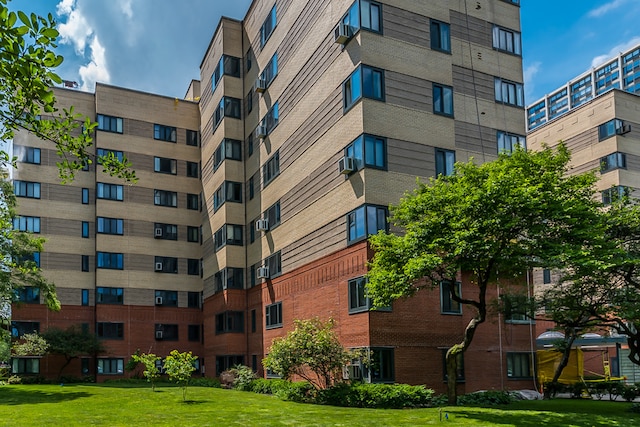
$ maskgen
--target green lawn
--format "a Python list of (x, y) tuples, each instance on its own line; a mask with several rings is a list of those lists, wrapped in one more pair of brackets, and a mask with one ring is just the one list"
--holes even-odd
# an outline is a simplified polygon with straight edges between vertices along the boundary
[(180, 389), (172, 387), (159, 387), (155, 393), (147, 387), (88, 385), (19, 385), (15, 386), (0, 386), (0, 426), (145, 426), (255, 426), (278, 425), (301, 426), (405, 426), (439, 425), (460, 426), (515, 426), (519, 427), (564, 426), (640, 426), (640, 414), (628, 413), (629, 403), (574, 400), (562, 400), (521, 402), (498, 409), (490, 409), (469, 407), (443, 408), (441, 423), (439, 409), (378, 410), (342, 408), (284, 402), (272, 396), (210, 388), (190, 387), (187, 394), (188, 403), (183, 403)]

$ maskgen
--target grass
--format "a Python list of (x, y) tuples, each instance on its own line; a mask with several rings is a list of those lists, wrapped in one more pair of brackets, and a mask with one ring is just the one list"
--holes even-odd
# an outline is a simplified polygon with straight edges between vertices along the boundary
[(188, 402), (182, 402), (180, 388), (162, 386), (154, 393), (149, 386), (119, 385), (21, 385), (0, 387), (0, 426), (129, 426), (133, 425), (158, 426), (262, 426), (275, 425), (298, 426), (409, 426), (421, 425), (526, 427), (555, 426), (640, 426), (640, 414), (629, 413), (630, 403), (574, 400), (525, 401), (498, 408), (461, 407), (395, 410), (352, 409), (284, 402), (272, 396), (211, 388), (189, 387), (187, 395)]

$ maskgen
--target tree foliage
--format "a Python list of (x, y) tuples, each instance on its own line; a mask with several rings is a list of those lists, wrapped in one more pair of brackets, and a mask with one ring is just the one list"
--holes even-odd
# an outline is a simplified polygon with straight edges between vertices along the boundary
[(295, 328), (284, 337), (274, 339), (268, 354), (263, 361), (263, 366), (286, 379), (288, 379), (295, 375), (305, 379), (317, 389), (322, 389), (332, 386), (342, 376), (342, 369), (351, 359), (351, 353), (347, 352), (340, 343), (333, 329), (334, 325), (333, 318), (325, 322), (316, 317), (308, 320), (294, 320)]
[(400, 235), (381, 232), (369, 238), (375, 253), (368, 276), (368, 293), (376, 307), (385, 306), (395, 299), (413, 296), (419, 289), (436, 287), (443, 280), (455, 282), (461, 272), (468, 272), (478, 294), (463, 298), (452, 290), (451, 299), (474, 309), (475, 314), (464, 331), (461, 341), (447, 351), (448, 393), (449, 403), (456, 404), (456, 356), (470, 346), (477, 327), (487, 319), (487, 287), (499, 279), (515, 279), (523, 277), (533, 267), (552, 267), (562, 265), (565, 257), (585, 250), (593, 232), (598, 205), (591, 197), (596, 177), (591, 173), (566, 176), (569, 154), (562, 143), (556, 150), (547, 148), (539, 152), (516, 151), (510, 155), (500, 155), (497, 160), (479, 165), (472, 163), (457, 163), (453, 176), (440, 176), (418, 186), (412, 194), (406, 194), (397, 206), (391, 206), (391, 222), (404, 233)]
[(17, 356), (44, 356), (49, 351), (49, 344), (42, 336), (36, 333), (28, 333), (23, 335), (21, 339), (13, 344), (12, 349), (13, 354)]
[(141, 363), (144, 367), (143, 375), (144, 375), (148, 382), (150, 382), (152, 386), (152, 390), (155, 391), (155, 381), (160, 377), (161, 373), (158, 367), (157, 362), (161, 360), (161, 358), (152, 353), (136, 353), (132, 355), (132, 360), (137, 363)]
[(195, 370), (195, 363), (198, 357), (189, 352), (179, 352), (178, 350), (174, 350), (165, 358), (164, 367), (165, 373), (182, 388), (183, 398), (185, 402), (186, 398), (187, 387), (192, 374)]
[(61, 366), (58, 376), (61, 376), (63, 371), (73, 359), (77, 359), (81, 356), (93, 356), (105, 351), (104, 345), (98, 339), (96, 335), (75, 326), (72, 326), (64, 330), (56, 328), (51, 328), (45, 331), (42, 335), (45, 340), (49, 343), (49, 354), (59, 355), (64, 357), (66, 362)]

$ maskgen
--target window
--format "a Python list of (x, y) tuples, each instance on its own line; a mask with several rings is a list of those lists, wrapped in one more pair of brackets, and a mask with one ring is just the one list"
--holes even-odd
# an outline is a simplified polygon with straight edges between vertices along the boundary
[(174, 224), (154, 223), (154, 238), (158, 239), (169, 240), (178, 240), (178, 227)]
[(260, 34), (261, 48), (265, 45), (268, 40), (273, 32), (277, 24), (276, 17), (276, 5), (274, 5), (269, 14), (266, 18), (261, 27)]
[(366, 287), (366, 280), (363, 276), (359, 278), (353, 279), (348, 281), (349, 297), (349, 313), (357, 313), (361, 312), (368, 311), (370, 307), (370, 301), (368, 297), (367, 298), (365, 293)]
[(105, 304), (116, 304), (120, 305), (123, 304), (123, 288), (105, 287), (96, 287), (96, 303)]
[(97, 217), (97, 233), (119, 235), (123, 235), (123, 219), (110, 218), (102, 217)]
[(521, 44), (521, 34), (518, 32), (510, 30), (496, 26), (493, 26), (493, 48), (502, 51), (510, 53), (517, 55), (522, 55)]
[(278, 176), (280, 172), (279, 151), (277, 151), (263, 166), (263, 187), (266, 187), (274, 178)]
[(170, 307), (178, 307), (178, 291), (160, 290), (155, 290), (155, 304), (158, 305)]
[(394, 348), (370, 348), (370, 358), (368, 370), (369, 370), (369, 380), (374, 383), (385, 382), (395, 382), (394, 355)]
[(348, 243), (351, 243), (365, 239), (368, 235), (375, 234), (380, 230), (387, 230), (387, 208), (370, 205), (363, 205), (347, 215), (347, 223)]
[(37, 182), (31, 182), (14, 180), (14, 193), (16, 197), (20, 197), (33, 198), (40, 199), (41, 184)]
[(220, 208), (225, 202), (229, 202), (242, 203), (242, 184), (238, 182), (226, 181), (215, 191), (214, 196), (214, 211)]
[(244, 356), (240, 355), (229, 355), (227, 356), (216, 356), (216, 376), (219, 376), (221, 373), (238, 365), (244, 365)]
[(454, 112), (453, 105), (453, 90), (451, 87), (438, 84), (433, 84), (433, 110), (434, 114), (449, 116), (453, 116)]
[(268, 87), (277, 75), (278, 71), (278, 56), (276, 52), (267, 64), (262, 72), (258, 78), (265, 82), (265, 86)]
[(30, 304), (39, 304), (40, 300), (40, 289), (35, 287), (26, 286), (21, 288), (14, 290), (16, 299), (18, 302)]
[(599, 141), (601, 141), (617, 134), (623, 133), (625, 129), (624, 122), (618, 119), (613, 119), (603, 124), (598, 126)]
[(253, 144), (254, 138), (254, 132), (250, 133), (247, 139), (247, 152), (249, 157), (252, 156), (254, 148), (254, 142)]
[(186, 145), (193, 146), (199, 146), (199, 140), (200, 140), (199, 136), (199, 132), (194, 130), (186, 130)]
[[(529, 299), (527, 295), (514, 295), (509, 296), (505, 295), (501, 295), (501, 299), (504, 309), (505, 322), (510, 323), (533, 323), (534, 321), (532, 310), (529, 303)], [(543, 271), (543, 280), (545, 279)], [(550, 280), (550, 274), (549, 276), (549, 282)]]
[(277, 302), (277, 303), (265, 306), (265, 311), (266, 329), (270, 329), (279, 328), (283, 326), (282, 302)]
[(166, 126), (167, 125), (154, 124), (154, 139), (159, 140), (176, 143), (176, 127)]
[(187, 295), (188, 299), (187, 297), (188, 305), (187, 303), (188, 308), (201, 308), (201, 293), (199, 292), (195, 292), (189, 291)]
[(97, 322), (96, 327), (96, 334), (98, 338), (107, 339), (123, 339), (124, 335), (124, 323), (101, 322)]
[(244, 312), (240, 311), (228, 311), (226, 312), (217, 314), (215, 322), (216, 334), (233, 333), (240, 333), (244, 332)]
[(193, 242), (198, 243), (200, 239), (199, 232), (199, 227), (188, 226), (187, 229), (187, 241), (189, 242)]
[(510, 154), (514, 152), (518, 146), (519, 147), (526, 151), (526, 138), (523, 136), (509, 133), (501, 131), (497, 131), (497, 140), (498, 154), (503, 154), (501, 153)]
[(522, 84), (508, 81), (495, 77), (495, 101), (508, 105), (523, 107), (524, 105), (524, 93)]
[(384, 71), (380, 69), (376, 69), (365, 65), (360, 65), (342, 85), (343, 93), (343, 107), (345, 111), (352, 107), (358, 101), (363, 97), (377, 100), (384, 101)]
[(188, 325), (188, 340), (192, 342), (199, 342), (200, 340), (200, 325)]
[(221, 270), (214, 275), (215, 283), (215, 291), (218, 292), (228, 289), (243, 289), (244, 269), (240, 268), (228, 267)]
[(346, 157), (350, 157), (355, 159), (355, 165), (358, 170), (367, 167), (382, 169), (386, 169), (387, 165), (386, 160), (386, 139), (367, 134), (363, 134), (357, 138), (346, 147), (344, 153)]
[[(269, 135), (275, 128), (279, 122), (279, 105), (277, 101), (262, 119), (259, 126), (263, 126), (266, 131), (266, 135)], [(251, 144), (250, 146), (251, 154), (253, 149)]]
[(117, 159), (117, 160), (122, 162), (124, 158), (124, 153), (121, 151), (107, 149), (103, 149), (99, 148), (96, 151), (98, 164), (102, 164), (101, 158), (112, 158)]
[(197, 194), (187, 194), (187, 209), (192, 210), (198, 210), (200, 201), (199, 200), (199, 195)]
[(223, 118), (227, 117), (239, 119), (241, 118), (241, 102), (239, 99), (225, 96), (221, 100), (216, 109), (214, 113), (214, 131), (223, 119)]
[(89, 304), (89, 290), (87, 289), (82, 289), (81, 292), (81, 305), (84, 306), (88, 306)]
[(222, 55), (214, 72), (212, 76), (212, 91), (214, 91), (217, 86), (223, 75), (235, 77), (240, 78), (240, 59), (236, 57), (226, 55)]
[(549, 269), (543, 269), (543, 284), (547, 284), (551, 283), (551, 270)]
[(238, 160), (238, 161), (242, 160), (241, 153), (241, 141), (238, 140), (225, 138), (222, 141), (215, 151), (214, 154), (214, 164), (213, 166), (215, 172), (225, 159)]
[(252, 200), (255, 196), (255, 191), (254, 178), (253, 176), (249, 178), (248, 184), (249, 200)]
[[(464, 354), (465, 353), (461, 352), (457, 354), (457, 363), (456, 382), (465, 382), (464, 361)], [(442, 349), (443, 374), (443, 381), (446, 382), (448, 378), (446, 363), (446, 356), (448, 349)]]
[(124, 374), (124, 359), (120, 358), (99, 358), (97, 362), (98, 364), (97, 368), (98, 370), (98, 374), (105, 375), (109, 375)]
[(82, 237), (84, 238), (88, 238), (89, 236), (89, 222), (85, 221), (82, 221), (81, 232)]
[(41, 221), (41, 217), (22, 216), (18, 216), (13, 219), (13, 229), (18, 231), (25, 232), (40, 233), (41, 229), (40, 227)]
[(461, 283), (457, 282), (453, 283), (449, 281), (442, 281), (440, 284), (440, 289), (441, 311), (442, 314), (462, 314), (462, 309), (461, 304), (453, 299), (452, 292), (453, 292), (459, 297), (461, 297)]
[(82, 188), (82, 194), (81, 198), (82, 204), (89, 204), (89, 189), (87, 188)]
[(178, 258), (172, 257), (155, 256), (154, 261), (154, 268), (156, 272), (168, 273), (177, 274), (178, 272)]
[(154, 190), (154, 204), (158, 206), (177, 207), (177, 192), (161, 190)]
[(96, 197), (99, 199), (122, 201), (123, 199), (123, 186), (121, 185), (101, 183), (97, 183), (96, 192)]
[(281, 253), (279, 250), (278, 252), (268, 257), (264, 261), (264, 266), (268, 267), (269, 271), (269, 278), (273, 278), (282, 273), (281, 257)]
[(216, 251), (228, 244), (231, 245), (236, 245), (243, 246), (243, 239), (242, 226), (240, 225), (226, 224), (215, 232), (214, 237), (215, 242), (214, 245)]
[(600, 172), (602, 173), (616, 169), (622, 168), (626, 168), (626, 155), (623, 153), (617, 152), (609, 155), (600, 159)]
[(347, 24), (351, 27), (353, 32), (355, 32), (360, 29), (364, 29), (375, 32), (382, 33), (382, 8), (380, 4), (374, 1), (364, 0), (358, 0), (353, 3), (348, 12), (342, 19), (342, 24)]
[(86, 272), (90, 271), (89, 270), (89, 256), (87, 255), (81, 255), (81, 271)]
[(188, 259), (187, 262), (187, 274), (190, 275), (199, 275), (200, 273), (200, 263), (199, 259)]
[(455, 157), (455, 151), (440, 149), (435, 149), (436, 163), (436, 177), (440, 175), (448, 176), (453, 175), (454, 171)]
[(199, 178), (199, 172), (200, 166), (199, 168), (199, 164), (200, 163), (187, 161), (186, 164), (186, 173), (187, 177)]
[(41, 152), (40, 148), (29, 147), (21, 146), (14, 146), (14, 154), (17, 158), (17, 160), (24, 163), (35, 164), (41, 164)]
[(280, 201), (277, 201), (276, 203), (267, 209), (264, 213), (264, 219), (267, 219), (269, 227), (269, 230), (273, 230), (275, 228), (280, 224), (281, 220), (280, 205)]
[(533, 378), (533, 358), (531, 353), (507, 353), (507, 377), (513, 379), (528, 379)]
[(252, 49), (251, 48), (247, 51), (246, 56), (246, 72), (250, 71), (252, 67), (253, 60), (254, 54)]
[(164, 158), (158, 157), (154, 157), (154, 172), (168, 174), (176, 175), (177, 171), (177, 161), (174, 159)]
[(123, 253), (97, 252), (97, 268), (112, 269), (123, 269)]
[(155, 340), (178, 341), (179, 339), (178, 333), (179, 331), (179, 326), (176, 324), (155, 324)]
[(609, 205), (626, 197), (629, 197), (630, 191), (630, 187), (620, 186), (614, 186), (601, 192), (602, 196), (602, 202), (605, 206)]
[(253, 89), (254, 88), (250, 89), (245, 98), (246, 108), (246, 112), (245, 116), (251, 113), (253, 109), (253, 99), (254, 93)]
[(18, 357), (20, 358), (12, 358), (12, 374), (40, 374), (40, 358)]
[(97, 120), (98, 124), (97, 129), (104, 131), (118, 133), (123, 134), (123, 119), (121, 118), (98, 114)]
[(449, 53), (451, 52), (450, 33), (450, 28), (449, 24), (431, 19), (430, 23), (430, 27), (431, 49)]
[[(257, 328), (257, 316), (256, 311), (257, 310), (253, 309), (251, 311), (251, 332), (254, 333), (256, 332)], [(255, 367), (255, 361), (254, 363), (254, 369)]]
[(24, 334), (39, 333), (40, 324), (39, 322), (25, 321), (11, 321), (11, 337), (16, 339), (21, 338)]

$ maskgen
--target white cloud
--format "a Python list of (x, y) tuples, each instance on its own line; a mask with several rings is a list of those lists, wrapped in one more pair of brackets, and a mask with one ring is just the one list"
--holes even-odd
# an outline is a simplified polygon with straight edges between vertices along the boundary
[(120, 0), (119, 4), (120, 4), (121, 11), (131, 20), (133, 18), (132, 1), (133, 0)]
[(626, 0), (613, 0), (609, 2), (588, 12), (588, 16), (594, 18), (601, 17), (609, 12), (618, 8), (628, 1)]
[(75, 7), (75, 0), (62, 0), (57, 6), (57, 14), (60, 15), (67, 15), (71, 13), (71, 12)]
[(84, 55), (84, 51), (88, 41), (93, 33), (93, 29), (88, 24), (85, 17), (75, 8), (75, 0), (63, 0), (57, 7), (58, 14), (62, 16), (67, 16), (67, 22), (59, 24), (58, 28), (62, 43), (72, 44), (79, 55)]
[(640, 36), (637, 36), (622, 44), (617, 45), (612, 48), (608, 53), (594, 57), (591, 62), (591, 67), (596, 67), (602, 64), (611, 58), (616, 56), (632, 48), (640, 43)]
[(94, 36), (90, 43), (91, 55), (91, 61), (89, 64), (81, 66), (79, 70), (79, 74), (82, 81), (81, 89), (84, 91), (94, 92), (96, 82), (110, 83), (110, 75), (107, 64), (105, 48), (100, 43), (98, 36)]
[(527, 102), (534, 101), (530, 99), (534, 90), (535, 86), (534, 79), (539, 72), (541, 68), (541, 62), (536, 62), (526, 67), (523, 71), (523, 73), (525, 88), (525, 97), (527, 100)]

